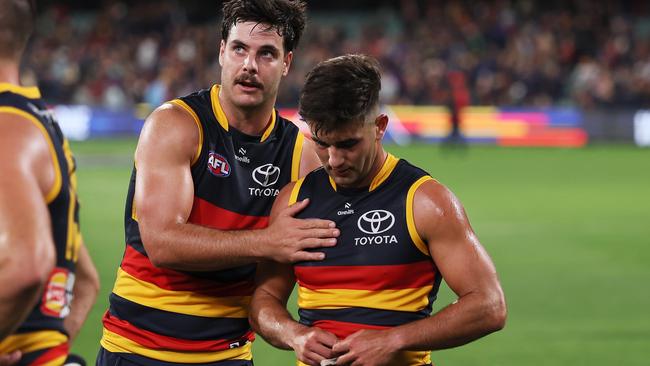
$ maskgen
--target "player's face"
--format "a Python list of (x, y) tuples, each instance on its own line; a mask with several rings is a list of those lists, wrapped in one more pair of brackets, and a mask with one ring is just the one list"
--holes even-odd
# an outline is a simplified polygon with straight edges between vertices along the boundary
[(275, 104), (281, 78), (287, 74), (292, 58), (291, 52), (285, 54), (283, 46), (283, 38), (273, 29), (267, 29), (266, 25), (253, 22), (239, 22), (232, 27), (226, 40), (222, 40), (220, 48), (219, 62), (222, 67), (221, 76), (221, 96), (224, 102), (232, 104), (235, 108), (252, 109)]
[(363, 123), (350, 123), (344, 128), (333, 131), (312, 136), (316, 146), (316, 151), (323, 167), (338, 186), (349, 188), (357, 188), (369, 186), (374, 176), (379, 170), (383, 161), (381, 155), (381, 141), (387, 125), (387, 118), (385, 114)]

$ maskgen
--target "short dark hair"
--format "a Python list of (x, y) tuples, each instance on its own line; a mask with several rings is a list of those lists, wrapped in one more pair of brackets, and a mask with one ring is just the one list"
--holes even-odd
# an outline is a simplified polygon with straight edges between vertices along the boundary
[(319, 132), (330, 132), (351, 122), (364, 122), (366, 116), (378, 105), (379, 93), (381, 86), (381, 79), (379, 65), (377, 60), (369, 56), (357, 54), (351, 54), (330, 59), (320, 63), (308, 73), (300, 96), (299, 107), (299, 113), (317, 136)]
[(286, 52), (293, 51), (297, 45), (304, 29), (306, 18), (306, 4), (301, 0), (231, 0), (225, 2), (223, 6), (222, 39), (226, 41), (232, 27), (239, 22), (255, 22), (259, 24), (269, 25), (267, 29), (274, 29), (279, 35), (283, 37), (283, 45)]
[(0, 57), (5, 58), (13, 58), (20, 57), (33, 31), (34, 23), (33, 5), (31, 1), (27, 0), (0, 0)]

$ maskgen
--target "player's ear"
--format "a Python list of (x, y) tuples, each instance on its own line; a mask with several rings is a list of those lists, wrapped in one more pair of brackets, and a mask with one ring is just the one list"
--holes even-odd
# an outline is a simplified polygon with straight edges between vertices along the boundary
[(290, 68), (293, 56), (293, 52), (291, 51), (285, 55), (285, 56), (283, 60), (283, 70), (282, 75), (285, 76), (287, 75)]
[(219, 63), (223, 68), (223, 57), (225, 50), (226, 44), (224, 40), (221, 40), (220, 44), (219, 57)]
[(384, 113), (380, 114), (376, 117), (375, 122), (377, 140), (381, 140), (383, 137), (386, 131), (388, 123), (388, 116)]

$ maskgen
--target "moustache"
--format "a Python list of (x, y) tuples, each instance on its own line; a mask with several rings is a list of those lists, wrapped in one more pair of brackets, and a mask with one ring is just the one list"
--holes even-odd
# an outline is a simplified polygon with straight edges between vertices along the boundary
[(263, 89), (263, 85), (254, 77), (252, 77), (249, 75), (243, 75), (236, 78), (235, 77), (234, 83), (237, 84), (242, 84), (246, 86), (253, 87), (261, 89)]

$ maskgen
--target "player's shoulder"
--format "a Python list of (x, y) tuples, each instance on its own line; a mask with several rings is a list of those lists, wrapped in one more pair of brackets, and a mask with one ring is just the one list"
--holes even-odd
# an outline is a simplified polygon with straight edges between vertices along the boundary
[(417, 211), (426, 212), (430, 215), (443, 217), (453, 215), (463, 210), (463, 206), (451, 189), (444, 184), (429, 176), (424, 176), (419, 182), (414, 192), (413, 198), (414, 206), (418, 208)]
[(430, 207), (435, 207), (438, 209), (448, 208), (458, 203), (456, 196), (447, 186), (436, 179), (428, 172), (404, 159), (400, 159), (396, 166), (396, 171), (400, 181), (405, 181), (409, 183), (409, 190), (412, 191), (414, 203)]
[[(32, 175), (43, 181), (43, 189), (44, 195), (49, 189), (49, 183), (45, 183), (50, 173), (49, 162), (56, 162), (56, 150), (55, 143), (42, 123), (33, 116), (4, 112), (0, 111), (0, 158), (0, 171), (8, 176), (12, 176), (22, 180), (28, 175)], [(55, 174), (57, 167), (53, 166)]]
[(175, 136), (180, 138), (187, 137), (183, 134), (193, 134), (198, 132), (196, 117), (186, 107), (179, 103), (173, 101), (169, 101), (158, 107), (146, 118), (143, 130), (150, 130), (159, 131), (173, 138)]
[(427, 176), (431, 177), (431, 174), (425, 170), (411, 163), (407, 160), (403, 158), (398, 158), (395, 169), (396, 169), (398, 174), (399, 174), (403, 177), (410, 176), (416, 179), (418, 179), (422, 177)]
[(146, 119), (142, 130), (140, 136), (137, 149), (138, 152), (144, 149), (150, 149), (172, 153), (180, 153), (184, 155), (193, 156), (200, 137), (200, 132), (194, 117), (180, 105), (171, 102), (167, 102), (155, 109)]
[(47, 141), (51, 139), (43, 123), (35, 117), (27, 112), (10, 110), (5, 110), (0, 107), (0, 139), (2, 142), (0, 146), (6, 149), (14, 149), (18, 151), (28, 149), (28, 145), (35, 144), (47, 147)]

